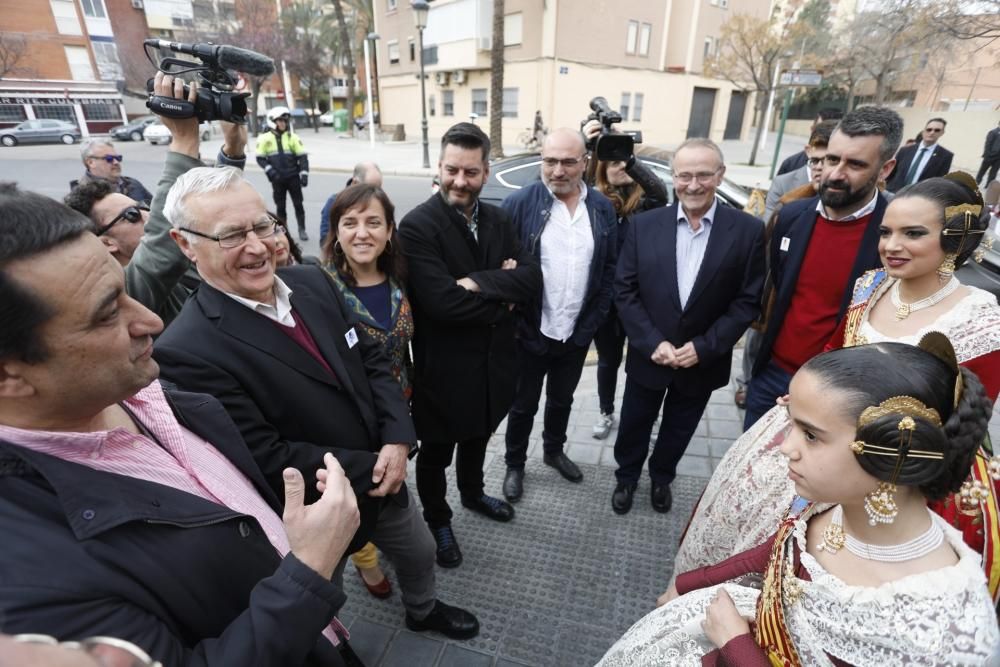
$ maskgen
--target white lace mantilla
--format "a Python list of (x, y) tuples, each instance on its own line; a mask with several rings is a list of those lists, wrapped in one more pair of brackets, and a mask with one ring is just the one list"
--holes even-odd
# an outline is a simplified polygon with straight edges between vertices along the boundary
[[(876, 587), (850, 586), (826, 571), (804, 549), (808, 516), (797, 521), (794, 537), (802, 551), (802, 561), (813, 581), (800, 581), (802, 594), (794, 602), (785, 604), (787, 628), (804, 666), (831, 666), (828, 654), (857, 667), (957, 665), (990, 665), (997, 656), (1000, 634), (977, 554), (965, 545), (960, 534), (935, 515), (950, 545), (960, 557), (956, 565), (907, 577)], [(661, 665), (701, 665), (701, 656), (713, 648), (699, 626), (718, 585), (681, 596), (638, 621), (605, 655), (598, 667), (631, 667)], [(753, 615), (758, 591), (733, 584), (723, 584), (743, 615)]]
[[(788, 477), (787, 459), (778, 450), (790, 423), (786, 409), (776, 405), (735, 442), (717, 466), (700, 500), (675, 558), (673, 576), (704, 566), (714, 564), (761, 544), (774, 532), (795, 496), (794, 484)], [(951, 309), (915, 336), (899, 341), (915, 344), (921, 336), (931, 331), (943, 333), (952, 341), (960, 364), (1000, 349), (1000, 307), (992, 294), (969, 286), (970, 292)], [(861, 323), (861, 331), (872, 343), (892, 340), (873, 329), (866, 318), (872, 306), (893, 284), (894, 280), (887, 280), (873, 297)]]

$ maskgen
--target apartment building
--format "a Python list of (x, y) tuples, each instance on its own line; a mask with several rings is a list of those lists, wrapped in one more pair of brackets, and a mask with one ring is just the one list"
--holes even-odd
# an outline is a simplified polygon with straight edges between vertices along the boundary
[[(440, 136), (447, 127), (477, 113), (485, 127), (491, 104), (502, 104), (506, 143), (531, 126), (536, 110), (541, 112), (546, 127), (577, 126), (589, 112), (589, 99), (603, 95), (623, 116), (622, 129), (641, 130), (647, 143), (675, 144), (691, 136), (706, 136), (718, 140), (743, 137), (751, 117), (752, 99), (733, 84), (703, 75), (705, 59), (717, 54), (721, 26), (735, 13), (768, 17), (772, 0), (507, 0), (505, 7), (505, 64), (503, 100), (490, 100), (490, 60), (493, 0), (434, 0), (423, 37), (430, 134)], [(377, 43), (378, 92), (382, 124), (402, 123), (411, 137), (418, 132), (420, 122), (418, 37), (408, 0), (374, 0)]]
[(126, 33), (142, 34), (145, 29), (144, 17), (131, 0), (0, 0), (1, 31), (5, 39), (26, 42), (27, 48), (14, 73), (0, 80), (0, 126), (6, 127), (28, 119), (47, 118), (65, 120), (76, 124), (84, 135), (104, 132), (126, 119), (124, 100), (119, 91), (119, 82), (124, 80), (123, 59), (115, 40), (115, 24)]

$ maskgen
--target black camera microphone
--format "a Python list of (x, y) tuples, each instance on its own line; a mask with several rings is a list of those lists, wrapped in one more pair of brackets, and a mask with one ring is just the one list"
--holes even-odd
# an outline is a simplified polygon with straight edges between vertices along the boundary
[(146, 39), (144, 44), (151, 47), (164, 49), (195, 56), (207, 64), (244, 73), (253, 76), (269, 76), (275, 72), (273, 59), (253, 51), (227, 45), (201, 44), (187, 44), (155, 39)]

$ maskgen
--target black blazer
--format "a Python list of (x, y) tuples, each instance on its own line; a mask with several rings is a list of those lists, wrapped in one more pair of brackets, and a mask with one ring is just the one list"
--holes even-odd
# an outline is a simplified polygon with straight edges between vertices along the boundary
[[(896, 163), (887, 180), (887, 190), (894, 193), (906, 186), (906, 177), (921, 143), (917, 142), (899, 149), (896, 155)], [(923, 170), (918, 178), (918, 182), (931, 178), (944, 176), (950, 172), (953, 158), (953, 153), (944, 148), (939, 144), (935, 144)]]
[[(676, 249), (678, 204), (636, 215), (629, 226), (618, 264), (615, 281), (615, 304), (628, 337), (626, 371), (632, 379), (652, 389), (676, 388), (684, 394), (699, 394), (709, 392), (729, 382), (733, 348), (750, 323), (757, 317), (765, 274), (763, 236), (764, 228), (758, 219), (729, 207), (718, 205), (703, 260), (686, 306), (682, 310), (677, 286)], [(692, 340), (700, 362), (690, 369), (674, 369), (656, 364), (650, 358), (656, 347), (665, 340), (678, 347)]]
[[(781, 329), (791, 301), (816, 222), (818, 197), (789, 202), (779, 212), (777, 221), (771, 235), (768, 248), (769, 284), (773, 285), (773, 301), (765, 306), (770, 309), (766, 315), (766, 324), (752, 374), (756, 375), (762, 371), (770, 360), (772, 347)], [(865, 230), (849, 277), (843, 288), (844, 292), (838, 315), (838, 322), (843, 316), (851, 300), (854, 283), (865, 272), (882, 266), (878, 251), (879, 229), (888, 202), (880, 192), (870, 221)], [(782, 249), (783, 241), (787, 237), (787, 248)]]
[[(68, 641), (96, 635), (112, 636), (134, 642), (166, 667), (226, 667), (232, 665), (330, 666), (344, 664), (338, 652), (320, 633), (347, 599), (341, 590), (290, 554), (282, 560), (255, 519), (196, 496), (155, 483), (93, 469), (0, 441), (0, 533), (4, 535), (0, 556), (0, 631), (7, 633), (46, 633)], [(265, 482), (234, 425), (218, 401), (209, 396), (168, 390), (166, 396), (180, 424), (211, 444), (247, 477), (270, 507), (281, 516), (280, 502)]]
[[(262, 473), (279, 498), (283, 498), (282, 469), (291, 466), (299, 469), (307, 480), (313, 480), (327, 450), (333, 453), (344, 468), (358, 497), (362, 523), (350, 549), (363, 545), (374, 526), (379, 500), (364, 495), (373, 486), (371, 476), (379, 448), (386, 443), (416, 443), (416, 438), (406, 402), (382, 346), (356, 325), (341, 295), (320, 267), (303, 265), (278, 271), (291, 290), (291, 305), (307, 327), (337, 379), (330, 375), (317, 360), (278, 329), (278, 325), (204, 282), (194, 294), (179, 315), (155, 343), (154, 356), (161, 368), (161, 376), (185, 390), (210, 394), (220, 400), (236, 424)], [(306, 483), (307, 503), (319, 497), (314, 484)], [(405, 485), (394, 500), (404, 505), (408, 500)], [(353, 327), (358, 343), (351, 347), (345, 337)]]
[[(478, 241), (474, 238), (464, 218), (437, 193), (403, 217), (398, 232), (408, 265), (408, 294), (414, 314), (414, 370), (413, 417), (421, 441), (453, 442), (490, 436), (507, 413), (513, 400), (516, 378), (514, 334), (517, 319), (509, 304), (526, 305), (541, 288), (541, 271), (533, 255), (521, 246), (508, 215), (500, 208), (479, 202)], [(457, 278), (471, 277), (482, 289), (476, 294), (456, 285)], [(513, 257), (519, 266), (512, 270), (500, 270), (502, 261)]]

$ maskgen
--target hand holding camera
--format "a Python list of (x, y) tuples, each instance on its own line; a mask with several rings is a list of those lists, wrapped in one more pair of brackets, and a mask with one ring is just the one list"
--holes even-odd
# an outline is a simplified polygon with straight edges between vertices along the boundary
[(582, 130), (587, 138), (587, 145), (596, 155), (599, 160), (612, 161), (627, 161), (633, 156), (634, 144), (642, 141), (641, 132), (618, 133), (611, 126), (622, 121), (621, 115), (610, 108), (606, 99), (598, 96), (593, 98), (590, 102), (590, 107), (593, 112), (587, 118)]

